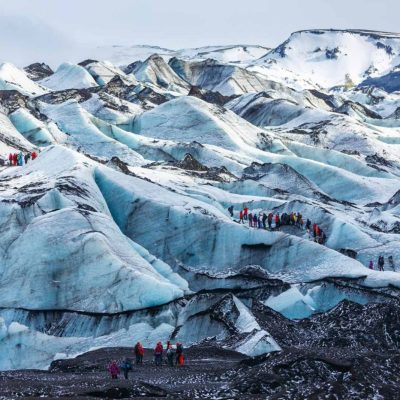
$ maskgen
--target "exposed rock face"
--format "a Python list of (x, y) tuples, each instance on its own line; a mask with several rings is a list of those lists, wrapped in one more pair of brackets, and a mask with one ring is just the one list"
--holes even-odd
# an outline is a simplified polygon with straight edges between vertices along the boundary
[(38, 97), (37, 100), (45, 102), (51, 104), (61, 104), (69, 100), (75, 100), (78, 102), (82, 102), (90, 99), (92, 95), (90, 91), (86, 89), (65, 89), (67, 90), (55, 91)]
[(16, 110), (22, 107), (27, 107), (28, 97), (15, 90), (3, 90), (5, 91), (0, 91), (0, 103), (3, 108), (4, 109), (9, 113), (11, 113)]
[(177, 166), (183, 169), (189, 170), (192, 171), (207, 171), (210, 169), (200, 163), (195, 159), (193, 157), (191, 154), (186, 154), (184, 159), (178, 163), (177, 162)]
[(214, 92), (205, 90), (201, 90), (199, 87), (193, 86), (192, 86), (188, 94), (189, 96), (193, 96), (201, 99), (210, 103), (216, 104), (222, 106), (226, 103), (236, 96), (224, 96), (222, 95), (218, 92)]
[(24, 69), (28, 76), (28, 77), (34, 81), (38, 81), (47, 77), (53, 74), (54, 72), (47, 64), (43, 63), (34, 63), (24, 68)]

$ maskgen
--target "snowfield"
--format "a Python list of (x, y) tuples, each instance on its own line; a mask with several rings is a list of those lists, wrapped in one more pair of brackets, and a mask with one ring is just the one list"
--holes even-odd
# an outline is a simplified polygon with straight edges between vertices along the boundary
[[(0, 369), (47, 368), (55, 358), (68, 358), (98, 347), (129, 346), (139, 340), (150, 348), (157, 340), (181, 340), (186, 346), (210, 340), (225, 348), (253, 356), (283, 350), (284, 340), (269, 329), (271, 315), (299, 320), (325, 314), (348, 302), (364, 305), (398, 302), (400, 285), (400, 92), (388, 88), (383, 77), (396, 73), (400, 60), (400, 35), (377, 32), (316, 30), (295, 33), (275, 50), (259, 46), (215, 46), (177, 51), (148, 46), (97, 48), (78, 64), (64, 63), (54, 71), (39, 62), (20, 70), (9, 63), (0, 66)], [(38, 157), (19, 166), (9, 166), (9, 153), (38, 153)], [(300, 212), (304, 223), (277, 225), (274, 217)], [(255, 229), (247, 219), (241, 224), (239, 212), (244, 208), (260, 218)], [(306, 229), (307, 219), (324, 231), (326, 241), (314, 241), (313, 229)], [(274, 214), (269, 228), (262, 225), (262, 214)], [(384, 256), (384, 271), (378, 271), (378, 256)]]

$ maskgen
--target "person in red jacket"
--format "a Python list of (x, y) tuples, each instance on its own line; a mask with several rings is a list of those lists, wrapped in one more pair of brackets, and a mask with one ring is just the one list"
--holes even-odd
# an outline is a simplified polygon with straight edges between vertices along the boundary
[(313, 229), (313, 235), (314, 239), (316, 239), (317, 233), (317, 225), (314, 223), (312, 227)]
[(13, 155), (14, 154), (10, 153), (8, 158), (9, 160), (9, 165), (12, 166), (13, 164)]
[(184, 364), (183, 347), (182, 343), (177, 342), (176, 345), (176, 365), (179, 366), (183, 366)]
[(275, 223), (276, 229), (279, 229), (280, 225), (280, 221), (279, 212), (275, 217)]
[(253, 225), (253, 215), (251, 212), (248, 217), (249, 217), (249, 226), (252, 227)]
[(239, 223), (243, 223), (243, 210), (241, 210), (239, 214), (239, 219), (240, 217), (239, 222)]
[(16, 166), (17, 166), (17, 162), (18, 158), (17, 153), (14, 153), (13, 156), (13, 165)]
[(137, 342), (134, 348), (136, 359), (136, 364), (143, 364), (144, 349), (141, 343), (139, 342)]
[(31, 155), (31, 157), (32, 161), (36, 159), (37, 158), (37, 154), (36, 151), (33, 151)]
[(247, 220), (248, 216), (248, 209), (246, 206), (243, 210), (243, 219), (246, 220)]
[(157, 366), (161, 366), (162, 365), (163, 357), (163, 347), (161, 342), (158, 342), (154, 350), (155, 363)]

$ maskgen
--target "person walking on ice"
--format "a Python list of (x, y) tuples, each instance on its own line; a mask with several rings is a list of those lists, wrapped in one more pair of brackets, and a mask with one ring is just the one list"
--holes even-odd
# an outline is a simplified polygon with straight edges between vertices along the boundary
[(374, 269), (374, 265), (372, 260), (369, 261), (369, 267), (368, 265), (369, 269), (373, 270)]
[(248, 209), (249, 211), (248, 207), (244, 207), (243, 212), (243, 219), (247, 221), (248, 217)]
[(378, 265), (379, 271), (384, 271), (384, 258), (381, 254), (378, 259)]

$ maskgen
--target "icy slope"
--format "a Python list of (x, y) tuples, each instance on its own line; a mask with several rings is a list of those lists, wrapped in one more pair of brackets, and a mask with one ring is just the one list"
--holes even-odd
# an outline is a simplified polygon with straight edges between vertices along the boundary
[(79, 104), (74, 101), (70, 101), (59, 105), (41, 104), (41, 112), (45, 114), (52, 119), (63, 132), (67, 134), (67, 139), (66, 143), (82, 151), (99, 157), (108, 159), (117, 154), (125, 161), (131, 164), (140, 164), (144, 162), (143, 158), (138, 154), (124, 145), (104, 135), (91, 121), (91, 115), (84, 110)]
[(77, 89), (88, 88), (97, 86), (96, 82), (90, 74), (81, 66), (69, 63), (62, 63), (58, 68), (54, 74), (50, 76), (39, 81), (41, 85), (45, 86), (45, 87), (55, 91), (67, 89)]
[(23, 94), (30, 95), (39, 95), (45, 93), (46, 91), (44, 88), (27, 77), (25, 73), (13, 65), (9, 63), (2, 63), (0, 66), (0, 90), (17, 90)]
[(47, 128), (46, 124), (42, 121), (39, 120), (26, 109), (24, 108), (19, 108), (19, 109), (10, 114), (9, 115), (9, 119), (17, 130), (29, 141), (34, 144), (38, 146), (43, 146), (57, 143), (58, 140), (62, 143), (66, 140), (65, 136), (64, 138), (58, 137), (57, 139), (52, 135), (51, 130)]
[(245, 150), (246, 146), (261, 147), (268, 146), (279, 152), (286, 152), (285, 147), (277, 140), (272, 139), (268, 134), (239, 118), (233, 113), (224, 109), (204, 102), (194, 97), (183, 97), (170, 101), (141, 115), (134, 122), (132, 130), (140, 134), (161, 139), (169, 139), (188, 142), (196, 140), (203, 144), (215, 145), (230, 150), (237, 150), (241, 148)]
[[(183, 291), (163, 278), (144, 257), (148, 257), (128, 239), (123, 236), (109, 215), (107, 206), (94, 183), (91, 168), (84, 165), (82, 158), (62, 148), (56, 147), (43, 152), (39, 158), (23, 168), (21, 177), (19, 170), (5, 171), (0, 176), (1, 181), (13, 181), (13, 188), (3, 187), (2, 198), (14, 198), (14, 203), (2, 208), (2, 225), (8, 232), (3, 238), (2, 264), (3, 268), (1, 276), (1, 304), (5, 307), (20, 307), (30, 309), (65, 309), (96, 312), (113, 312), (162, 304), (182, 295)], [(146, 287), (157, 287), (158, 297), (147, 290)], [(21, 270), (28, 265), (30, 269), (21, 275)], [(36, 191), (34, 198), (29, 195), (32, 190)], [(21, 296), (21, 292), (31, 293), (29, 296)], [(46, 296), (43, 295), (43, 287), (47, 287)], [(18, 221), (24, 214), (24, 223)], [(39, 247), (42, 251), (36, 252)]]
[(138, 82), (132, 77), (128, 77), (121, 69), (106, 61), (102, 62), (95, 61), (91, 60), (83, 61), (79, 65), (85, 68), (95, 80), (98, 85), (102, 86), (108, 83), (116, 76), (120, 77), (122, 80), (128, 84), (134, 84)]
[(211, 59), (200, 61), (187, 61), (174, 57), (169, 61), (169, 65), (179, 76), (187, 81), (192, 85), (223, 94), (227, 96), (253, 92), (258, 92), (264, 90), (271, 85), (267, 78), (255, 72), (249, 71), (240, 66), (223, 64)]
[(183, 94), (187, 94), (190, 88), (189, 84), (178, 76), (164, 60), (160, 55), (152, 55), (142, 63), (140, 61), (135, 68), (131, 72), (136, 79), (143, 82), (148, 82), (166, 89), (172, 91)]
[(34, 147), (32, 143), (25, 139), (25, 138), (13, 125), (8, 117), (4, 113), (0, 111), (0, 150), (3, 155), (4, 159), (8, 157), (9, 152), (22, 151), (32, 151)]
[[(365, 276), (370, 272), (360, 264), (312, 243), (279, 233), (271, 233), (251, 230), (231, 222), (221, 211), (186, 196), (181, 196), (160, 188), (155, 192), (153, 185), (133, 177), (121, 180), (116, 173), (99, 168), (96, 173), (96, 181), (106, 200), (114, 219), (127, 236), (133, 238), (146, 248), (155, 245), (155, 255), (172, 265), (180, 262), (190, 267), (214, 269), (218, 271), (225, 271), (229, 268), (237, 269), (250, 264), (261, 265), (270, 272), (291, 281), (319, 279), (330, 274), (337, 276)], [(155, 231), (145, 223), (149, 215), (157, 215), (168, 223)], [(335, 258), (337, 267), (333, 269), (329, 257)], [(290, 242), (291, 248), (290, 253), (282, 256)], [(175, 204), (172, 209), (168, 204)], [(230, 243), (229, 249), (225, 246)]]

